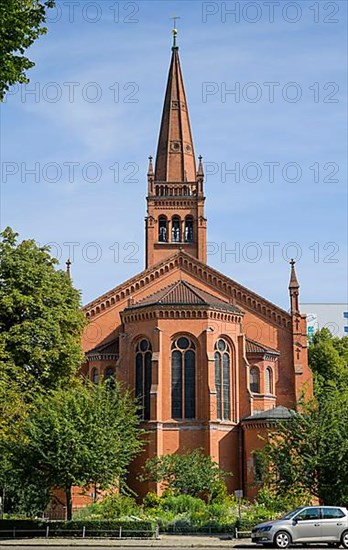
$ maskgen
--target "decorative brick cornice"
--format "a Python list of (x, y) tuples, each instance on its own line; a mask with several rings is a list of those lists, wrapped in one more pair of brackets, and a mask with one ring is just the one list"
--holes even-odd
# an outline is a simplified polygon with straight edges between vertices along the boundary
[(119, 356), (116, 354), (104, 354), (90, 353), (86, 353), (86, 359), (89, 361), (117, 361)]
[(126, 310), (121, 313), (122, 322), (126, 324), (136, 322), (147, 320), (156, 319), (209, 319), (235, 323), (240, 323), (242, 318), (240, 315), (229, 313), (221, 309), (203, 306), (176, 306), (170, 305), (166, 306), (162, 305), (153, 305), (128, 311)]

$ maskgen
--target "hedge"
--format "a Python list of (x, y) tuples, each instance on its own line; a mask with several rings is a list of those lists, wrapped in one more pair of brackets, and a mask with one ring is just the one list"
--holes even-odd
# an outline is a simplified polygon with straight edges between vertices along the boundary
[(81, 520), (63, 521), (7, 519), (8, 520), (0, 520), (0, 537), (8, 536), (12, 537), (17, 533), (22, 537), (27, 537), (46, 536), (47, 526), (49, 529), (49, 536), (82, 536), (83, 530), (86, 536), (100, 536), (117, 537), (122, 536), (122, 538), (128, 537), (147, 538), (153, 536), (155, 532), (156, 526), (155, 522), (147, 520)]

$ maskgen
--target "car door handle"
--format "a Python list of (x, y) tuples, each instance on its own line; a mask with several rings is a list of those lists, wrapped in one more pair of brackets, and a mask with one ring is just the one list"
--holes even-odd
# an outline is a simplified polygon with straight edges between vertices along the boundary
[(319, 527), (321, 525), (317, 523), (314, 524), (315, 527)]
[(342, 523), (337, 523), (338, 526), (342, 526)]

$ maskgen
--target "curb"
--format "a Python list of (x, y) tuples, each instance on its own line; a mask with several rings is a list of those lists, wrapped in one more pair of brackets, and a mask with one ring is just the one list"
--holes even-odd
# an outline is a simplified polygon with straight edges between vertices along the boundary
[(45, 547), (74, 547), (103, 548), (119, 547), (120, 548), (212, 548), (255, 548), (255, 545), (250, 542), (241, 542), (235, 539), (229, 540), (213, 540), (209, 538), (205, 540), (193, 541), (190, 536), (189, 540), (181, 539), (156, 541), (144, 540), (133, 541), (106, 539), (93, 540), (89, 539), (77, 540), (76, 541), (68, 540), (51, 541), (46, 539), (34, 539), (0, 540), (0, 547)]

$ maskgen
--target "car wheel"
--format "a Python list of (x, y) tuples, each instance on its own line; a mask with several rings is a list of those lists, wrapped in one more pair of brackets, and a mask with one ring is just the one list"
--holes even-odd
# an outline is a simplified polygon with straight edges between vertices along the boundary
[(285, 531), (279, 531), (275, 534), (274, 539), (274, 543), (276, 547), (280, 549), (284, 549), (288, 547), (291, 543), (291, 536)]
[(345, 531), (342, 535), (341, 539), (341, 543), (344, 548), (347, 549), (348, 549), (348, 531)]

